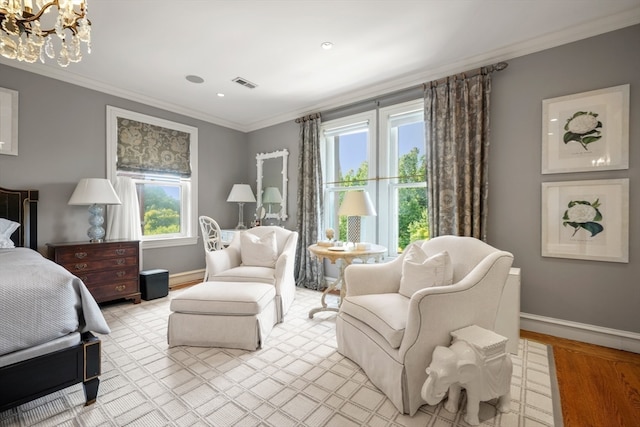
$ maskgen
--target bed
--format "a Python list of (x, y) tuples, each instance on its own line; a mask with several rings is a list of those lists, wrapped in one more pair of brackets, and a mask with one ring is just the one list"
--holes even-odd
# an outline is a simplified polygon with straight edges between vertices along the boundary
[(101, 342), (92, 332), (106, 334), (110, 332), (99, 307), (81, 280), (59, 265), (47, 259), (37, 252), (37, 212), (38, 190), (11, 190), (0, 187), (0, 411), (4, 411), (35, 399), (79, 383), (83, 384), (87, 405), (94, 403), (97, 397), (101, 367)]

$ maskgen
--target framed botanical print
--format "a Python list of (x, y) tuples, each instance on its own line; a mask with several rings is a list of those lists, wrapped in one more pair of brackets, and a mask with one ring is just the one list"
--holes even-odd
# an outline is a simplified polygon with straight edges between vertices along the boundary
[(629, 179), (605, 179), (597, 180), (555, 182), (542, 182), (542, 256), (628, 263), (629, 195)]
[(629, 105), (630, 85), (619, 86), (549, 99), (543, 100), (542, 119), (542, 174), (605, 170), (628, 169)]
[(18, 156), (18, 93), (17, 91), (4, 88), (0, 88), (0, 154), (11, 155)]

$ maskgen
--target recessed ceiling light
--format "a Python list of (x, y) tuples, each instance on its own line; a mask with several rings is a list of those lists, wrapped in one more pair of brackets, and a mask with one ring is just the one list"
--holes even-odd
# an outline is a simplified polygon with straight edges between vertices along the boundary
[(326, 41), (328, 42), (322, 42), (321, 46), (324, 50), (328, 50), (332, 48), (334, 43)]
[(188, 75), (185, 77), (187, 81), (194, 83), (199, 84), (204, 82), (204, 79), (202, 77), (195, 75)]
[(223, 97), (226, 95), (223, 93), (217, 93), (217, 96), (219, 97)]

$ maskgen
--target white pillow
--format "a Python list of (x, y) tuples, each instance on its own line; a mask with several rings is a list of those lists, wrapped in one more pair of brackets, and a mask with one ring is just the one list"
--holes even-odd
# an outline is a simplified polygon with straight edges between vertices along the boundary
[(0, 235), (4, 236), (10, 239), (11, 235), (15, 232), (14, 231), (20, 227), (20, 224), (16, 222), (7, 219), (1, 218), (0, 219)]
[(277, 259), (277, 253), (276, 234), (274, 230), (261, 237), (249, 232), (242, 232), (240, 236), (241, 244), (241, 254), (242, 264), (246, 266), (251, 266), (274, 267)]
[(399, 293), (410, 298), (417, 291), (424, 288), (435, 286), (442, 286), (451, 285), (453, 281), (453, 270), (451, 260), (448, 252), (444, 251), (429, 257), (426, 254), (419, 245), (412, 245), (408, 250), (403, 260), (402, 275), (400, 284)]
[(14, 242), (9, 238), (1, 234), (0, 235), (0, 248), (4, 249), (9, 248), (14, 248)]

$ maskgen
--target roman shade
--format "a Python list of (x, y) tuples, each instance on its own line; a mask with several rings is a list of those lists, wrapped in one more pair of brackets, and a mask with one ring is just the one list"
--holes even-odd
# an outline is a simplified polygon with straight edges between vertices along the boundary
[(149, 174), (169, 174), (187, 178), (191, 176), (190, 157), (190, 133), (136, 121), (118, 116), (117, 157), (117, 170)]

